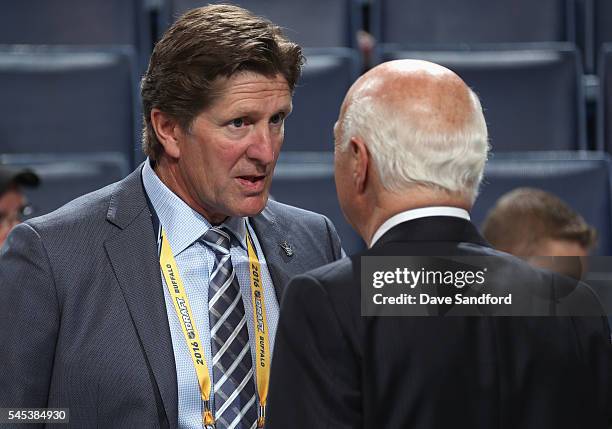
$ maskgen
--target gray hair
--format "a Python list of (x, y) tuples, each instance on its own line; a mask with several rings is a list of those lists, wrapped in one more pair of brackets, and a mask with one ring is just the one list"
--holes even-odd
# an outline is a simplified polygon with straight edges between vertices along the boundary
[(489, 149), (487, 128), (480, 102), (476, 94), (470, 90), (473, 110), (466, 121), (452, 130), (437, 130), (433, 127), (414, 121), (400, 109), (390, 109), (381, 98), (370, 95), (355, 97), (347, 107), (342, 122), (341, 140), (338, 144), (338, 150), (346, 150), (351, 137), (360, 137), (367, 145), (384, 188), (390, 192), (399, 193), (410, 186), (417, 185), (438, 188), (465, 196), (473, 202), (477, 195)]

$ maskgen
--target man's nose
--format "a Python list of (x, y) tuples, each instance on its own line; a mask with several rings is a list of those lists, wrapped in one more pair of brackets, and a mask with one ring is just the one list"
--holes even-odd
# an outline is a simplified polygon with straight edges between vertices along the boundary
[(253, 138), (247, 150), (247, 156), (251, 159), (259, 161), (261, 164), (266, 165), (272, 163), (275, 158), (275, 138), (280, 138), (273, 135), (268, 124), (262, 124), (262, 126), (257, 127), (253, 136)]

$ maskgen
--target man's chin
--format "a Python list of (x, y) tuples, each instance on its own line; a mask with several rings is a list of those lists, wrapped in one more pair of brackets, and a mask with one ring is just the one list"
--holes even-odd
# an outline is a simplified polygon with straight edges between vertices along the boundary
[(268, 193), (265, 193), (265, 195), (260, 195), (248, 197), (245, 197), (240, 206), (236, 212), (236, 216), (243, 217), (252, 217), (257, 215), (261, 213), (264, 209), (267, 204), (268, 198)]

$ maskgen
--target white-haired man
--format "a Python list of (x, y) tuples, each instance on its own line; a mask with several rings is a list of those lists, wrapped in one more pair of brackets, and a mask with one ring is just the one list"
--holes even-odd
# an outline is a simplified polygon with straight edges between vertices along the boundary
[[(414, 429), (481, 428), (604, 428), (609, 420), (610, 346), (608, 325), (602, 317), (439, 317), (405, 317), (363, 316), (359, 285), (364, 262), (370, 255), (486, 257), (493, 261), (487, 287), (508, 290), (531, 305), (546, 301), (546, 296), (535, 299), (525, 284), (540, 284), (554, 288), (565, 281), (560, 276), (531, 267), (520, 260), (490, 248), (470, 221), (469, 212), (477, 193), (488, 154), (487, 130), (479, 99), (457, 75), (443, 67), (423, 61), (403, 60), (382, 64), (361, 77), (348, 92), (335, 128), (336, 147), (335, 170), (338, 196), (346, 218), (370, 246), (364, 254), (345, 259), (294, 278), (284, 296), (274, 353), (267, 429), (294, 428), (410, 428)], [(597, 300), (583, 284), (578, 287), (580, 294), (597, 307)]]

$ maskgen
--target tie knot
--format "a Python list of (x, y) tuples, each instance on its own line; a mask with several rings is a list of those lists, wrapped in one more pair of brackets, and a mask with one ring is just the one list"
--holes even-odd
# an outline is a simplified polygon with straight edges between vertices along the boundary
[(216, 227), (211, 227), (200, 239), (209, 246), (217, 253), (228, 254), (230, 250), (230, 237), (228, 233), (224, 230), (220, 228)]

